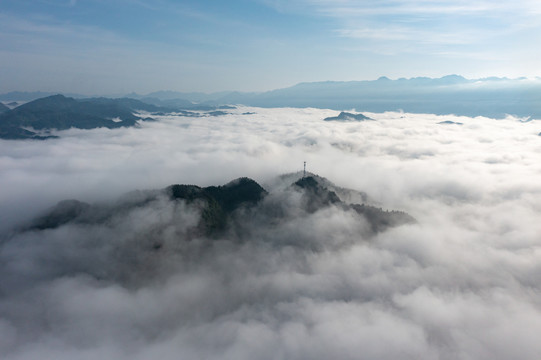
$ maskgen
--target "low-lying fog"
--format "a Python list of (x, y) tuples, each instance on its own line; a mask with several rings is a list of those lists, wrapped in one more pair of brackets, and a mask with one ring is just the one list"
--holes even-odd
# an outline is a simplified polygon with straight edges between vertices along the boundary
[[(522, 122), (512, 117), (504, 120), (401, 113), (365, 114), (376, 121), (352, 122), (324, 122), (325, 117), (338, 115), (336, 111), (313, 109), (268, 109), (240, 107), (223, 116), (194, 118), (156, 115), (156, 122), (143, 122), (139, 128), (62, 131), (59, 138), (43, 141), (0, 141), (0, 356), (4, 359), (472, 359), (539, 359), (541, 352), (541, 186), (541, 126), (538, 121)], [(332, 207), (274, 224), (257, 225), (240, 243), (227, 238), (182, 240), (183, 231), (197, 220), (199, 213), (172, 207), (169, 201), (157, 201), (118, 216), (104, 224), (67, 224), (56, 229), (21, 231), (23, 225), (64, 198), (96, 203), (115, 201), (130, 190), (160, 189), (172, 184), (221, 185), (240, 176), (253, 178), (269, 191), (280, 186), (276, 176), (301, 170), (305, 160), (309, 171), (324, 177), (339, 186), (365, 192), (373, 205), (408, 212), (418, 223), (399, 226), (366, 239), (362, 222)], [(116, 272), (125, 271), (131, 260), (146, 256), (140, 245), (150, 235), (178, 245), (145, 268), (127, 269), (145, 280), (126, 283), (116, 280)], [(112, 259), (128, 259), (118, 266)]]

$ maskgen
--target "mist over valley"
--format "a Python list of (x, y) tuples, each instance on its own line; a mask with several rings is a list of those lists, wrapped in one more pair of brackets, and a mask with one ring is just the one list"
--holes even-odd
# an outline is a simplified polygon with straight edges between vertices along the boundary
[[(535, 336), (541, 328), (539, 293), (539, 216), (541, 199), (538, 126), (536, 121), (414, 114), (401, 112), (361, 113), (372, 121), (324, 121), (340, 112), (313, 108), (262, 108), (236, 106), (210, 117), (207, 110), (192, 114), (139, 112), (148, 121), (138, 121), (135, 127), (51, 130), (55, 137), (44, 140), (0, 140), (2, 171), (0, 178), (1, 248), (0, 351), (6, 359), (58, 358), (150, 358), (331, 358), (386, 358), (447, 359), (470, 358), (480, 359), (535, 358), (540, 346)], [(306, 185), (303, 180), (303, 161), (307, 161)], [(397, 213), (399, 221), (388, 220)]]

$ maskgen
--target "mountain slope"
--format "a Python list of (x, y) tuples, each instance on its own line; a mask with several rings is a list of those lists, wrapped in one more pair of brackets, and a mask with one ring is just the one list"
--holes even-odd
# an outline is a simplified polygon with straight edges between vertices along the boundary
[(53, 129), (62, 130), (71, 128), (88, 129), (101, 127), (110, 128), (115, 128), (135, 125), (141, 118), (133, 114), (136, 110), (155, 111), (161, 109), (153, 105), (146, 104), (137, 100), (129, 99), (114, 99), (98, 98), (78, 100), (60, 95), (54, 95), (27, 103), (0, 115), (0, 137), (6, 139), (45, 138), (39, 135), (39, 131)]
[(172, 200), (177, 200), (182, 199), (191, 204), (199, 200), (203, 202), (202, 208), (201, 219), (199, 226), (205, 234), (211, 234), (225, 229), (228, 219), (237, 208), (248, 205), (255, 205), (267, 195), (267, 191), (261, 187), (258, 183), (251, 179), (247, 178), (240, 178), (222, 186), (212, 186), (203, 188), (193, 185), (171, 185), (167, 190)]
[(9, 110), (9, 107), (8, 107), (2, 103), (0, 103), (0, 113), (1, 113), (5, 112)]
[(316, 177), (310, 176), (302, 178), (294, 183), (294, 186), (303, 189), (304, 206), (307, 212), (314, 212), (326, 207), (333, 206), (337, 206), (345, 211), (353, 211), (365, 218), (370, 227), (371, 231), (375, 233), (386, 230), (387, 228), (402, 225), (402, 224), (415, 222), (414, 218), (406, 213), (399, 211), (386, 211), (380, 208), (364, 204), (353, 204), (342, 201), (335, 191), (328, 188), (322, 181), (318, 181)]

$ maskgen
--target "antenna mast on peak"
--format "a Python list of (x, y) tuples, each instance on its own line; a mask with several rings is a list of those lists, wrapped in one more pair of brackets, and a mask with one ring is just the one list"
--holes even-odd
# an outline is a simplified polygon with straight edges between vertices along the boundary
[(304, 179), (306, 174), (306, 161), (304, 161), (304, 166), (303, 175), (302, 179)]

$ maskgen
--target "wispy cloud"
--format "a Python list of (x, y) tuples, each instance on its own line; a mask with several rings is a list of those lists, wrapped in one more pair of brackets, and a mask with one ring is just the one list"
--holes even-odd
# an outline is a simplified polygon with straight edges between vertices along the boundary
[(294, 1), (288, 6), (285, 2), (268, 0), (268, 3), (283, 11), (304, 11), (312, 16), (323, 16), (335, 21), (335, 33), (347, 38), (362, 40), (379, 40), (385, 42), (410, 42), (407, 48), (430, 53), (442, 50), (427, 47), (427, 45), (441, 46), (474, 44), (484, 47), (489, 41), (493, 42), (522, 30), (540, 28), (537, 15), (541, 12), (541, 6), (538, 2), (526, 0), (514, 2), (477, 0), (473, 1), (456, 1), (442, 0), (438, 1), (416, 0), (351, 1), (307, 0)]
[(427, 30), (414, 29), (396, 26), (394, 27), (370, 28), (344, 29), (335, 30), (341, 36), (352, 38), (391, 41), (399, 41), (414, 40), (419, 43), (430, 44), (446, 44), (451, 45), (470, 44), (476, 42), (481, 38), (481, 34), (472, 34), (466, 31), (441, 33), (435, 34)]
[(301, 0), (292, 2), (299, 5), (302, 4), (322, 14), (330, 15), (340, 17), (346, 17), (364, 15), (389, 15), (406, 14), (418, 16), (439, 14), (448, 16), (459, 15), (489, 16), (519, 15), (525, 17), (529, 17), (534, 16), (541, 11), (541, 6), (538, 2), (526, 0), (511, 2), (503, 0), (496, 1), (474, 0), (470, 1), (458, 0), (442, 0), (438, 1), (428, 0), (371, 0), (362, 2), (349, 0), (338, 1), (322, 0)]

